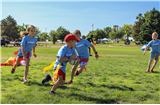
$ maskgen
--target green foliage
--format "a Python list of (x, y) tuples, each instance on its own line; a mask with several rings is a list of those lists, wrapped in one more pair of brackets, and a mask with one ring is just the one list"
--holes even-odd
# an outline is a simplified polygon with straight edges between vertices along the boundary
[(132, 33), (132, 31), (131, 31), (133, 27), (133, 25), (131, 24), (124, 24), (122, 28), (123, 33), (126, 35), (128, 41), (129, 39), (128, 38)]
[(110, 39), (120, 39), (124, 36), (124, 32), (123, 32), (122, 28), (119, 28), (117, 31), (114, 27), (111, 32), (109, 34)]
[(105, 38), (109, 38), (109, 33), (113, 31), (112, 30), (111, 27), (107, 27), (103, 29), (105, 33)]
[(67, 34), (70, 34), (69, 30), (64, 29), (66, 28), (60, 27), (56, 30), (58, 35), (58, 40), (59, 38), (62, 42), (63, 44), (64, 39)]
[(56, 31), (52, 30), (51, 30), (49, 34), (50, 35), (54, 45), (57, 40), (58, 38), (58, 35)]
[(140, 27), (140, 31), (142, 31), (138, 34), (140, 35), (139, 40), (142, 44), (143, 44), (150, 41), (151, 40), (153, 39), (151, 37), (153, 32), (155, 32), (160, 33), (160, 13), (157, 9), (156, 11), (154, 7), (151, 11), (147, 11), (144, 15), (143, 19), (143, 23)]
[(43, 32), (40, 38), (45, 41), (45, 40), (49, 38), (49, 35), (45, 32)]
[(138, 34), (142, 31), (140, 31), (140, 27), (143, 23), (143, 17), (141, 13), (139, 13), (137, 17), (136, 15), (136, 19), (139, 21), (136, 21), (134, 26), (133, 27), (133, 31), (132, 36), (135, 41), (138, 41), (139, 39), (139, 37), (142, 37)]
[(18, 33), (18, 29), (16, 19), (15, 21), (13, 17), (9, 15), (6, 19), (1, 20), (1, 36), (4, 37), (11, 39), (18, 39), (19, 37)]
[(86, 39), (86, 36), (84, 35), (81, 36), (83, 37), (81, 38)]

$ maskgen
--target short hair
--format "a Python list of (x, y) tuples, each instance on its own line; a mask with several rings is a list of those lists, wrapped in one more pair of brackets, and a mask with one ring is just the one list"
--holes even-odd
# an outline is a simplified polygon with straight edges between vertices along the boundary
[(76, 30), (72, 33), (75, 35), (80, 34), (81, 36), (81, 34), (80, 30)]
[(153, 32), (152, 35), (156, 35), (158, 38), (158, 33), (157, 32)]
[(93, 35), (92, 35), (89, 37), (93, 37)]

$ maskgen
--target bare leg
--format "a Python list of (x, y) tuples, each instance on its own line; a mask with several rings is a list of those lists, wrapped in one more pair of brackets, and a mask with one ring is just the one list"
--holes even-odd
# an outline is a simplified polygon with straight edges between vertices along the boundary
[(154, 59), (150, 59), (148, 65), (150, 66), (153, 60)]
[(154, 63), (152, 67), (154, 70), (155, 65), (156, 67), (157, 61), (154, 61)]
[(71, 72), (71, 79), (73, 79), (75, 71), (76, 71), (78, 65), (79, 65), (78, 61), (77, 64), (73, 65)]
[(25, 64), (24, 77), (24, 79), (26, 79), (28, 74), (29, 68), (29, 64), (30, 60), (31, 59), (27, 58)]
[(86, 65), (80, 65), (79, 70), (78, 68), (78, 73), (81, 73), (83, 70), (85, 66)]
[(51, 90), (51, 91), (55, 91), (59, 85), (63, 85), (65, 81), (63, 80), (63, 76), (58, 76), (58, 79), (53, 86)]
[(13, 67), (15, 70), (16, 68), (20, 62), (18, 58), (16, 58), (16, 61)]

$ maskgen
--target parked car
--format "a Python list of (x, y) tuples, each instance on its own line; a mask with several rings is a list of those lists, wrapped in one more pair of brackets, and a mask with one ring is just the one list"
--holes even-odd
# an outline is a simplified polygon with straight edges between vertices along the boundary
[(7, 47), (9, 46), (7, 45), (11, 43), (7, 40), (1, 40), (1, 47), (3, 45)]
[(13, 43), (14, 46), (20, 46), (21, 40), (18, 39), (14, 41), (16, 42)]

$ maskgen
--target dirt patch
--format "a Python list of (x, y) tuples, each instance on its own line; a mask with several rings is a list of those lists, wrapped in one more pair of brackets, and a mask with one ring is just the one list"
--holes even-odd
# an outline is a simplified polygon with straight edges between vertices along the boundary
[(110, 56), (123, 57), (135, 57), (137, 55), (122, 55), (110, 54), (102, 54), (99, 56)]

